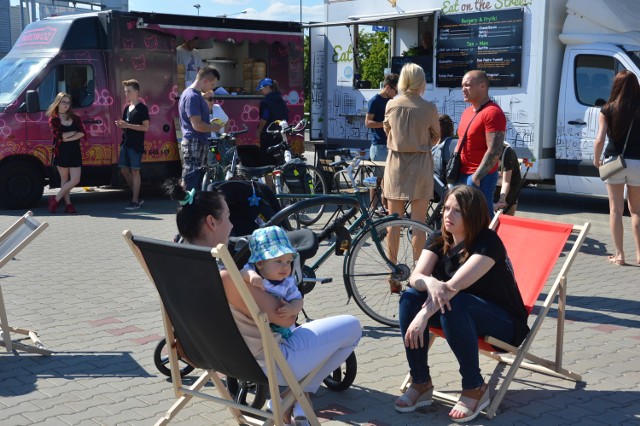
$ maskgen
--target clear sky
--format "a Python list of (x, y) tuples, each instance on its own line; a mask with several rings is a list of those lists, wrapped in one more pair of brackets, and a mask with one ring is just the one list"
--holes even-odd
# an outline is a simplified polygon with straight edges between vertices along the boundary
[[(192, 15), (198, 15), (198, 9), (192, 5), (200, 5), (199, 12), (200, 16), (216, 16), (226, 14), (233, 18), (246, 19), (293, 21), (299, 22), (300, 18), (300, 9), (302, 5), (302, 22), (324, 21), (324, 0), (185, 0), (178, 1), (162, 0), (129, 0), (129, 9), (133, 11), (140, 11)], [(245, 10), (247, 13), (239, 13)]]

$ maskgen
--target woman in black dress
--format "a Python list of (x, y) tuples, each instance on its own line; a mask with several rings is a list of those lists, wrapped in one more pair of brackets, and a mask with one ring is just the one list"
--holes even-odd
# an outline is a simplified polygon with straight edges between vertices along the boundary
[(82, 157), (79, 140), (85, 137), (85, 130), (79, 116), (73, 113), (71, 106), (71, 95), (60, 91), (48, 109), (49, 123), (53, 136), (53, 163), (57, 168), (60, 175), (60, 189), (56, 195), (49, 196), (48, 203), (50, 212), (54, 214), (59, 203), (64, 197), (66, 206), (65, 213), (78, 213), (70, 201), (70, 190), (80, 182), (82, 161)]

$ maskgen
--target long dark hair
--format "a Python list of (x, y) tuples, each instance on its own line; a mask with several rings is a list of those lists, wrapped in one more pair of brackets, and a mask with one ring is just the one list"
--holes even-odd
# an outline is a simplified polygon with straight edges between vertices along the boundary
[(626, 70), (622, 70), (615, 75), (609, 100), (602, 108), (602, 112), (608, 119), (608, 132), (610, 137), (616, 141), (624, 140), (633, 119), (640, 120), (640, 85), (638, 81), (638, 77), (630, 71)]
[[(478, 189), (472, 186), (464, 185), (457, 185), (445, 195), (445, 204), (450, 197), (455, 197), (460, 208), (465, 230), (464, 246), (465, 252), (462, 259), (463, 263), (468, 258), (470, 250), (481, 231), (489, 226), (490, 220), (487, 208), (487, 203), (484, 194)], [(441, 228), (444, 245), (443, 251), (446, 255), (453, 246), (453, 235), (446, 230), (443, 219), (443, 223)]]
[(163, 186), (168, 195), (173, 199), (181, 202), (178, 208), (176, 216), (176, 223), (180, 235), (190, 242), (200, 236), (204, 222), (209, 215), (213, 216), (216, 220), (220, 220), (224, 210), (224, 197), (222, 192), (216, 190), (208, 191), (196, 191), (191, 200), (190, 194), (185, 190), (177, 179), (166, 181)]

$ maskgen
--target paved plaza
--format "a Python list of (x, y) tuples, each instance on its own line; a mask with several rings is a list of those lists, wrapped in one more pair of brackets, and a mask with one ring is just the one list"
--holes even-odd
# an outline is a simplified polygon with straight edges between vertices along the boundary
[[(56, 352), (49, 357), (21, 353), (9, 354), (0, 347), (0, 425), (72, 425), (113, 424), (152, 425), (175, 399), (169, 381), (154, 368), (152, 354), (163, 333), (157, 294), (120, 234), (127, 228), (135, 234), (169, 240), (176, 234), (174, 215), (177, 205), (158, 192), (143, 190), (145, 202), (141, 210), (132, 212), (122, 210), (129, 200), (126, 191), (102, 189), (87, 193), (78, 187), (72, 197), (80, 215), (48, 214), (45, 197), (33, 211), (36, 218), (49, 223), (49, 228), (0, 271), (0, 280), (11, 325), (36, 329), (45, 345)], [(481, 415), (472, 424), (514, 425), (601, 425), (640, 424), (640, 265), (618, 267), (605, 261), (612, 248), (608, 227), (607, 201), (561, 195), (538, 189), (524, 189), (522, 194), (519, 215), (565, 222), (592, 222), (591, 230), (569, 276), (564, 365), (584, 377), (577, 383), (520, 370), (502, 404), (500, 413), (491, 421)], [(449, 425), (448, 406), (438, 403), (410, 414), (396, 414), (392, 404), (407, 370), (399, 331), (379, 325), (364, 315), (354, 303), (346, 304), (346, 295), (340, 274), (342, 258), (334, 257), (319, 270), (320, 275), (333, 275), (334, 282), (319, 286), (305, 298), (305, 309), (312, 318), (342, 313), (355, 314), (362, 322), (364, 336), (357, 350), (358, 372), (353, 387), (341, 393), (321, 388), (312, 402), (324, 425)], [(444, 341), (438, 340), (429, 359), (435, 388), (452, 393), (459, 392), (460, 382), (456, 362)], [(232, 424), (229, 412), (209, 402), (196, 401), (184, 408), (173, 424), (207, 425)], [(555, 309), (551, 311), (531, 350), (549, 358), (553, 354)], [(492, 388), (502, 380), (506, 369), (482, 357), (482, 371)], [(23, 211), (0, 211), (0, 230), (5, 230)], [(627, 261), (634, 260), (629, 217), (625, 215)]]

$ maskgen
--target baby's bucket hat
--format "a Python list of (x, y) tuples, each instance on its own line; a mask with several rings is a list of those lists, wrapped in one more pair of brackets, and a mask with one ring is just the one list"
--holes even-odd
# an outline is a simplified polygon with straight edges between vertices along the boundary
[(248, 261), (250, 263), (255, 263), (262, 260), (266, 260), (276, 258), (286, 254), (293, 254), (295, 258), (298, 254), (296, 250), (291, 244), (285, 232), (282, 228), (275, 226), (256, 229), (252, 234), (250, 241), (251, 256)]

